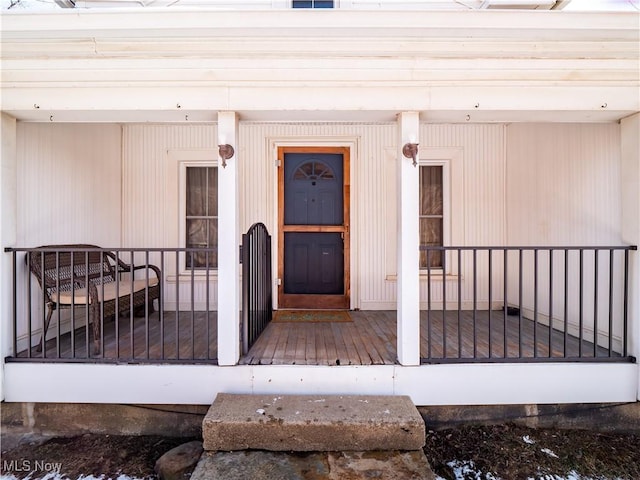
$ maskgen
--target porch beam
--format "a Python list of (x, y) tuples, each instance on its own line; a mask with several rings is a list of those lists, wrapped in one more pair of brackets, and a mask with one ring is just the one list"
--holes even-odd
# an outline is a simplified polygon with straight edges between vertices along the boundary
[(398, 360), (401, 365), (419, 365), (420, 361), (419, 285), (419, 180), (418, 169), (413, 160), (404, 156), (402, 150), (404, 145), (408, 143), (419, 143), (419, 112), (402, 112), (398, 117), (398, 148), (397, 152), (398, 166), (398, 210), (397, 241), (398, 271), (397, 294), (397, 344)]
[[(0, 175), (0, 210), (2, 214), (0, 218), (0, 245), (4, 247), (15, 246), (17, 230), (17, 192), (16, 187), (17, 183), (16, 136), (16, 119), (2, 112), (1, 118)], [(12, 256), (8, 253), (1, 253), (0, 258), (0, 401), (5, 401), (5, 358), (13, 353), (11, 349), (11, 341), (13, 337), (11, 329), (13, 324), (12, 317)]]
[[(244, 120), (381, 121), (392, 121), (398, 109), (419, 110), (427, 123), (505, 122), (613, 122), (640, 109), (640, 103), (637, 99), (637, 85), (594, 86), (558, 85), (536, 85), (526, 82), (522, 85), (504, 85), (497, 87), (486, 83), (480, 86), (474, 82), (458, 82), (453, 86), (403, 84), (380, 86), (355, 85), (351, 80), (324, 85), (313, 81), (313, 97), (309, 96), (310, 85), (261, 84), (257, 79), (253, 85), (209, 86), (185, 86), (177, 82), (166, 82), (165, 87), (112, 85), (75, 88), (61, 84), (35, 85), (3, 83), (3, 111), (25, 121), (84, 122), (166, 122), (170, 123), (215, 122), (215, 110), (230, 110), (240, 112)], [(171, 95), (176, 101), (167, 102), (167, 88), (175, 88)], [(3, 75), (6, 79), (11, 73), (3, 68)], [(137, 85), (139, 80), (129, 80)]]
[(239, 306), (240, 294), (239, 238), (238, 157), (238, 116), (236, 112), (226, 112), (218, 112), (217, 139), (217, 144), (230, 144), (235, 150), (234, 156), (224, 161), (219, 157), (218, 180), (218, 337), (218, 365), (236, 365), (240, 357), (240, 310)]
[[(624, 243), (636, 246), (640, 244), (640, 212), (638, 208), (640, 204), (640, 113), (636, 113), (621, 120), (621, 161), (622, 239)], [(630, 251), (629, 256), (629, 277), (628, 308), (629, 342), (629, 353), (637, 358), (640, 358), (640, 254), (636, 251)], [(637, 397), (640, 401), (640, 371), (639, 373)]]

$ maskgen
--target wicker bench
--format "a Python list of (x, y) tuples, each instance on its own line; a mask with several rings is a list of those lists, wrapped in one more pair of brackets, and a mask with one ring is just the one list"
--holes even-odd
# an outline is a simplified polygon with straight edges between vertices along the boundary
[[(130, 265), (125, 263), (113, 252), (103, 251), (96, 245), (71, 244), (69, 245), (51, 245), (39, 247), (41, 251), (30, 252), (26, 258), (29, 269), (35, 277), (43, 290), (48, 311), (43, 328), (41, 344), (42, 349), (53, 312), (57, 309), (70, 309), (76, 307), (88, 307), (88, 320), (93, 326), (94, 354), (100, 353), (101, 315), (105, 319), (131, 310), (131, 299), (133, 295), (133, 309), (135, 314), (154, 313), (154, 300), (160, 301), (160, 285), (161, 273), (158, 267), (151, 265)], [(122, 280), (121, 273), (132, 272), (143, 269), (147, 271), (143, 278)]]

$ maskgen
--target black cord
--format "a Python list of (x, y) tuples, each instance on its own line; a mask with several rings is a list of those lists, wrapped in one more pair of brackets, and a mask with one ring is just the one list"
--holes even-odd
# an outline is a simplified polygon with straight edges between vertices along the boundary
[(159, 408), (150, 406), (135, 404), (122, 404), (122, 405), (130, 407), (159, 412), (169, 413), (176, 414), (190, 415), (204, 417), (206, 413), (201, 413), (184, 411), (167, 409)]

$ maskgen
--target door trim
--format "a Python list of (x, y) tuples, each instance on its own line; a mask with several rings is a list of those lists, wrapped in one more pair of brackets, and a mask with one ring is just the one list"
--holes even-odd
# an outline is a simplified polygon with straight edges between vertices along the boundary
[[(278, 277), (281, 281), (278, 287), (278, 308), (333, 309), (350, 309), (350, 186), (350, 147), (322, 146), (279, 146), (277, 152), (279, 162), (278, 175)], [(284, 225), (284, 157), (286, 153), (316, 153), (341, 154), (343, 158), (343, 225), (304, 226)], [(284, 234), (291, 231), (302, 232), (333, 232), (342, 234), (344, 241), (343, 277), (344, 291), (342, 295), (320, 295), (288, 294), (284, 293)]]

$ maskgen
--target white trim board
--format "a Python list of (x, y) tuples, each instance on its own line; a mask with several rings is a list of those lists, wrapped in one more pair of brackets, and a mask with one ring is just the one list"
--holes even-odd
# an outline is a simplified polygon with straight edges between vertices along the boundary
[(236, 393), (321, 394), (364, 394), (409, 395), (416, 405), (463, 405), (631, 402), (636, 400), (638, 385), (638, 365), (629, 363), (617, 364), (572, 363), (427, 365), (411, 367), (393, 365), (365, 366), (242, 366), (225, 367), (202, 365), (121, 365), (10, 363), (5, 366), (5, 400), (11, 402), (113, 403), (166, 404), (210, 404), (218, 392)]

